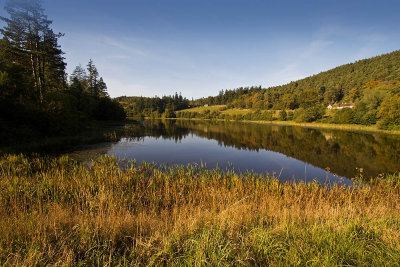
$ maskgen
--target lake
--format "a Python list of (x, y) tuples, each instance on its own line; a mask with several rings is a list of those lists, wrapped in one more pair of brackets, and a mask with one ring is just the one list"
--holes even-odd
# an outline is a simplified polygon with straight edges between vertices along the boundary
[(113, 155), (121, 159), (135, 160), (139, 165), (142, 161), (153, 162), (160, 165), (179, 165), (196, 164), (210, 168), (218, 167), (223, 170), (234, 170), (238, 172), (252, 171), (258, 173), (268, 173), (277, 177), (282, 181), (295, 180), (313, 181), (312, 180), (349, 183), (348, 178), (362, 174), (364, 178), (375, 177), (382, 173), (393, 173), (399, 171), (400, 161), (400, 136), (331, 130), (312, 129), (301, 127), (268, 125), (252, 123), (179, 120), (153, 121), (147, 120), (140, 123), (126, 125), (118, 129), (119, 142), (100, 144), (76, 151), (70, 155), (82, 159), (88, 159), (102, 154)]

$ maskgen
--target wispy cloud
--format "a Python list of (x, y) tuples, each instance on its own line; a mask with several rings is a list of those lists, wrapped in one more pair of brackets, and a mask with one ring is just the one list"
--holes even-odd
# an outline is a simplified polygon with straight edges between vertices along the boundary
[(296, 55), (292, 55), (294, 54), (289, 52), (287, 58), (280, 58), (280, 61), (286, 61), (291, 62), (287, 64), (282, 66), (278, 66), (279, 70), (271, 73), (266, 74), (266, 86), (272, 86), (284, 84), (289, 82), (303, 78), (311, 74), (309, 67), (311, 62), (316, 61), (321, 53), (325, 53), (323, 52), (335, 43), (331, 40), (317, 39), (310, 42), (306, 45), (302, 47), (296, 49), (300, 51)]
[(332, 45), (334, 42), (330, 40), (324, 40), (318, 39), (320, 40), (314, 40), (310, 43), (308, 45), (302, 53), (301, 52), (298, 60), (303, 60), (311, 58), (313, 58), (319, 53), (323, 51), (328, 47)]
[(134, 45), (125, 43), (116, 38), (113, 38), (109, 36), (100, 36), (102, 37), (97, 37), (99, 41), (106, 45), (118, 50), (118, 52), (124, 52), (129, 54), (130, 55), (141, 56), (145, 56), (145, 57), (149, 56), (149, 54), (143, 50), (134, 46)]
[(377, 55), (379, 51), (382, 51), (382, 47), (384, 47), (385, 43), (391, 41), (389, 35), (381, 31), (377, 31), (375, 28), (371, 27), (362, 28), (349, 26), (349, 25), (344, 26), (339, 24), (340, 25), (325, 25), (321, 26), (319, 30), (316, 34), (317, 37), (338, 40), (343, 43), (348, 43), (349, 47), (354, 44), (358, 44), (358, 47), (353, 47), (354, 51), (350, 60), (351, 61), (362, 59)]

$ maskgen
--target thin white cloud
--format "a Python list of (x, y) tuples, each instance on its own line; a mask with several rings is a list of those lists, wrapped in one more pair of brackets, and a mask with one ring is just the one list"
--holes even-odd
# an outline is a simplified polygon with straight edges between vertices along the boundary
[(114, 38), (107, 36), (103, 36), (101, 37), (97, 37), (99, 41), (106, 45), (110, 46), (115, 49), (115, 48), (121, 51), (125, 52), (131, 55), (140, 56), (148, 56), (148, 53), (132, 45), (128, 45), (115, 38)]
[(280, 58), (280, 61), (286, 61), (291, 63), (281, 66), (276, 67), (280, 70), (270, 73), (266, 73), (266, 86), (273, 86), (280, 85), (303, 78), (309, 75), (311, 75), (310, 70), (310, 63), (316, 60), (329, 46), (333, 45), (333, 41), (327, 40), (318, 39), (312, 41), (302, 48), (299, 48), (300, 52), (295, 57), (292, 53), (288, 53), (287, 58)]
[(361, 29), (356, 27), (352, 27), (348, 25), (344, 26), (340, 25), (325, 25), (320, 27), (319, 31), (316, 34), (319, 38), (336, 39), (349, 43), (349, 45), (356, 44), (360, 44), (357, 50), (354, 51), (348, 62), (371, 57), (375, 56), (379, 53), (387, 42), (391, 41), (388, 35), (382, 32), (378, 32), (373, 28), (365, 28)]
[(122, 60), (128, 59), (132, 58), (126, 55), (110, 55), (105, 57), (107, 58), (105, 59), (116, 60)]
[(333, 41), (327, 40), (313, 40), (304, 51), (300, 54), (300, 58), (297, 60), (302, 60), (306, 59), (313, 58), (319, 53), (325, 50), (325, 49), (333, 44)]

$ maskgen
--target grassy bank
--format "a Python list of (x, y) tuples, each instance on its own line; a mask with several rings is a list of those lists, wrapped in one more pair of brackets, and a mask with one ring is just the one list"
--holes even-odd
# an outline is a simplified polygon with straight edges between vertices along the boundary
[[(208, 120), (227, 121), (237, 121), (258, 123), (265, 124), (296, 126), (311, 128), (331, 129), (340, 130), (364, 132), (380, 133), (400, 135), (400, 130), (386, 130), (380, 129), (375, 125), (368, 126), (357, 124), (344, 124), (316, 122), (296, 122), (292, 120), (284, 120), (286, 121), (279, 120), (279, 110), (265, 111), (263, 112), (270, 112), (270, 117), (268, 120), (262, 119), (246, 119), (247, 116), (257, 111), (250, 109), (236, 109), (238, 108), (229, 109), (224, 105), (215, 105), (217, 106), (199, 107), (178, 111), (176, 112), (178, 119)], [(327, 116), (330, 117), (334, 116), (332, 110), (327, 110)], [(191, 113), (191, 118), (183, 117), (181, 116), (186, 113), (186, 114)], [(238, 119), (231, 119), (236, 117)]]
[[(270, 125), (295, 126), (310, 128), (323, 129), (328, 129), (349, 131), (358, 132), (380, 133), (387, 134), (400, 135), (400, 131), (394, 130), (383, 130), (379, 129), (375, 126), (369, 126), (349, 124), (334, 124), (314, 122), (310, 123), (299, 123), (292, 121), (283, 121), (275, 120), (271, 121), (259, 120), (241, 120), (238, 122), (253, 123), (263, 124)], [(210, 121), (208, 120), (217, 121), (227, 121), (222, 119), (210, 119), (194, 118), (189, 119), (193, 120), (204, 121), (202, 120)], [(186, 118), (170, 118), (174, 120), (190, 120)], [(227, 120), (233, 122), (237, 120)]]
[(292, 121), (278, 121), (280, 120), (272, 121), (251, 121), (245, 120), (245, 122), (248, 122), (266, 124), (282, 125), (291, 126), (297, 126), (311, 128), (331, 129), (338, 130), (354, 131), (361, 132), (367, 132), (378, 133), (391, 134), (400, 135), (400, 131), (394, 130), (385, 130), (379, 129), (375, 126), (369, 126), (350, 124), (334, 124), (314, 122), (310, 123), (299, 123)]
[(140, 167), (128, 166), (123, 170), (115, 158), (104, 157), (90, 163), (79, 164), (65, 157), (52, 160), (28, 159), (22, 156), (7, 156), (0, 159), (0, 265), (45, 265), (49, 264), (68, 265), (76, 264), (99, 265), (233, 265), (355, 265), (396, 266), (400, 261), (400, 175), (380, 177), (363, 187), (328, 187), (313, 183), (283, 184), (272, 178), (249, 174), (241, 177), (234, 173), (200, 169), (192, 166), (159, 169), (149, 164), (144, 164)]

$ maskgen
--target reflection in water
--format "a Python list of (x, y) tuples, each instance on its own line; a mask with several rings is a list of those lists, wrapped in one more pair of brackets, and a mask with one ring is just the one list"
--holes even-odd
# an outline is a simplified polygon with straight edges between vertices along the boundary
[(353, 177), (358, 174), (357, 168), (363, 168), (365, 176), (375, 176), (381, 173), (392, 173), (399, 170), (400, 162), (400, 141), (398, 136), (375, 134), (365, 134), (342, 131), (320, 130), (295, 127), (263, 125), (254, 123), (198, 121), (169, 120), (165, 121), (146, 121), (140, 124), (128, 125), (120, 133), (123, 138), (118, 143), (111, 146), (107, 153), (123, 158), (135, 159), (139, 162), (143, 160), (164, 164), (181, 164), (206, 162), (208, 167), (212, 168), (217, 165), (222, 168), (232, 165), (238, 171), (252, 170), (258, 172), (264, 172), (274, 173), (282, 180), (295, 178), (325, 180), (327, 176), (326, 168), (338, 176)]

